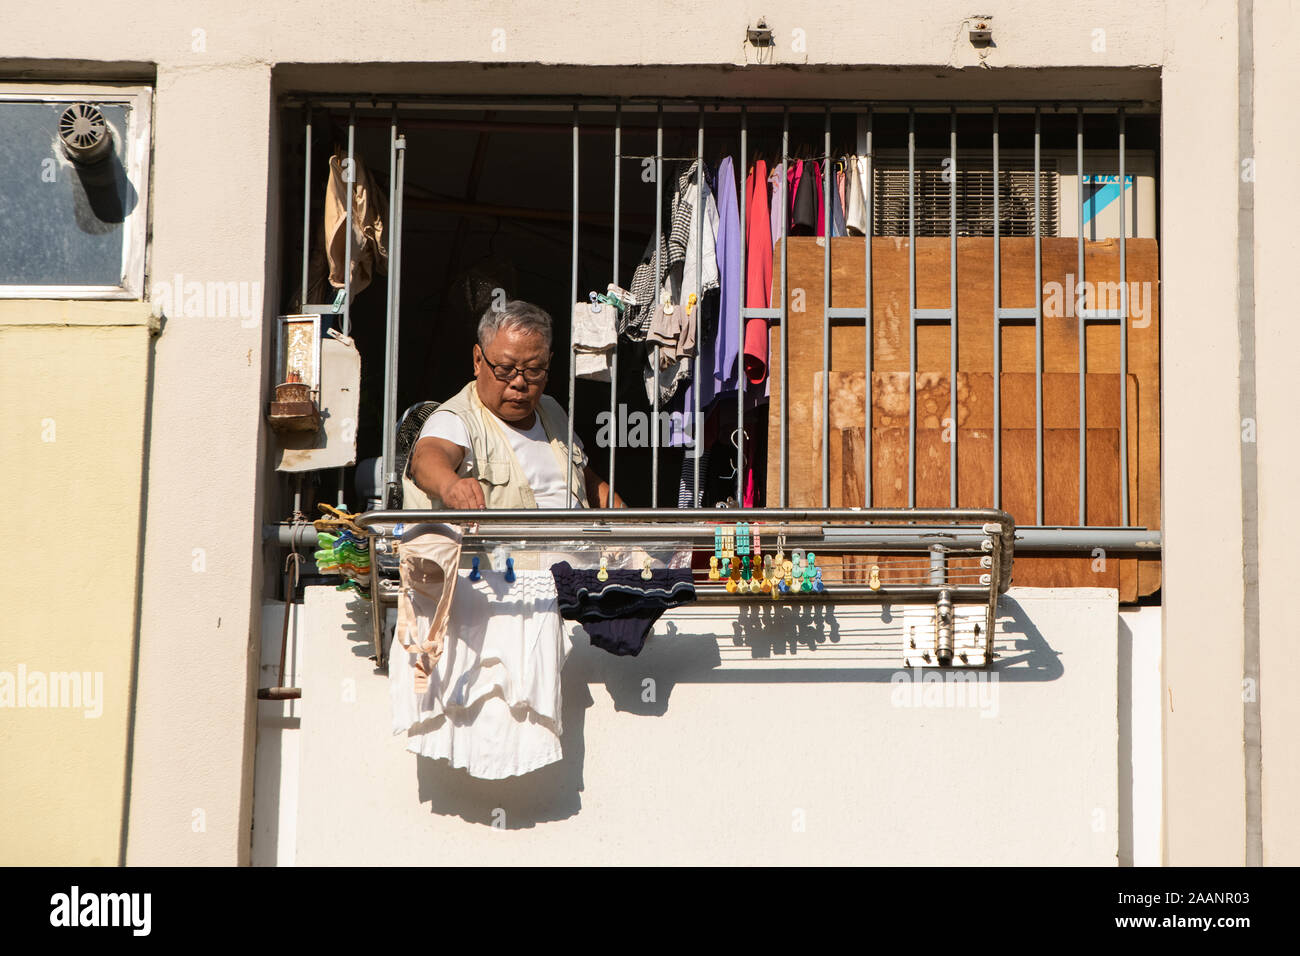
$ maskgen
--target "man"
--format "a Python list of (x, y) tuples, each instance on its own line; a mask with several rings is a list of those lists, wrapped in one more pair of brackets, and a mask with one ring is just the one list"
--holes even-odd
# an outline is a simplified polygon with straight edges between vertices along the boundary
[[(512, 299), (498, 311), (489, 309), (481, 318), (473, 354), (475, 378), (433, 413), (423, 427), (409, 459), (408, 475), (403, 478), (403, 507), (463, 509), (558, 507), (609, 507), (609, 485), (593, 471), (575, 434), (573, 449), (567, 447), (567, 416), (557, 401), (543, 394), (552, 355), (552, 331), (550, 314), (530, 303)], [(613, 507), (624, 506), (616, 495)]]

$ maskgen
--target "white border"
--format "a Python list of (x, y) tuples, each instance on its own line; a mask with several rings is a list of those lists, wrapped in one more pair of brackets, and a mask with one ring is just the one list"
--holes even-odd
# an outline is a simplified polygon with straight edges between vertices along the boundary
[(126, 170), (129, 181), (136, 190), (138, 202), (126, 218), (120, 283), (114, 286), (92, 285), (0, 285), (0, 299), (109, 299), (142, 300), (144, 295), (145, 258), (148, 233), (150, 157), (151, 153), (152, 87), (84, 84), (53, 84), (37, 86), (21, 86), (6, 84), (0, 87), (0, 102), (31, 102), (62, 103), (86, 101), (125, 104), (129, 110), (126, 150)]

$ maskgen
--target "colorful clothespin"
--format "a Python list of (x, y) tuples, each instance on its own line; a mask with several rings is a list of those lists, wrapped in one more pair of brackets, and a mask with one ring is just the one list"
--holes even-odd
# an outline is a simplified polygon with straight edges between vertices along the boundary
[(596, 576), (599, 581), (603, 582), (608, 580), (607, 558), (602, 552), (599, 569)]
[(473, 582), (479, 582), (482, 578), (479, 568), (480, 562), (480, 558), (476, 555), (472, 557), (472, 567), (467, 579)]
[(664, 292), (661, 302), (662, 311), (666, 315), (671, 315), (674, 311), (674, 307), (671, 298), (671, 294)]
[(689, 317), (697, 302), (697, 297), (696, 293), (690, 293), (686, 307), (686, 315)]
[(870, 569), (869, 586), (873, 591), (878, 591), (881, 587), (880, 570), (878, 565), (872, 565)]
[(512, 558), (506, 558), (506, 568), (504, 578), (507, 583), (514, 583), (516, 579)]
[(589, 310), (593, 313), (599, 313), (602, 308), (601, 301), (596, 292), (592, 291), (589, 294)]
[(642, 579), (647, 580), (652, 579), (652, 558), (647, 557), (644, 562), (643, 570), (641, 574)]
[(822, 593), (825, 589), (822, 578), (822, 567), (817, 567), (815, 571), (815, 576), (812, 585), (812, 591), (818, 593)]

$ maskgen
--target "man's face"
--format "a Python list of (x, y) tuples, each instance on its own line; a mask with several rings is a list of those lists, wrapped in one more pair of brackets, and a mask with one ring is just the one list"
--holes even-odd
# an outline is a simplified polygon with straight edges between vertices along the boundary
[(546, 383), (546, 377), (535, 383), (526, 381), (524, 375), (517, 371), (508, 382), (498, 379), (491, 366), (495, 365), (502, 374), (510, 366), (517, 370), (549, 368), (551, 354), (544, 337), (512, 326), (499, 331), (485, 348), (477, 344), (474, 348), (474, 365), (479, 397), (486, 408), (506, 422), (528, 422), (538, 404)]

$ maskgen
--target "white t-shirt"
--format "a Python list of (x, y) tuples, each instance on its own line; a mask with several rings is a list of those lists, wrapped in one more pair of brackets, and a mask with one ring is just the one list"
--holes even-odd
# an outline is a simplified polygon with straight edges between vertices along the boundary
[[(539, 413), (535, 413), (533, 426), (526, 430), (518, 428), (494, 416), (504, 432), (530, 486), (539, 508), (565, 508), (566, 476), (546, 436)], [(450, 411), (436, 410), (422, 427), (419, 438), (436, 437), (452, 442), (462, 448), (465, 453), (457, 475), (465, 478), (470, 475), (474, 461), (468, 433), (461, 419)], [(577, 508), (581, 506), (577, 494), (570, 494), (568, 507)], [(583, 444), (575, 433), (574, 443), (581, 453)], [(586, 466), (587, 460), (583, 453), (582, 468)]]

